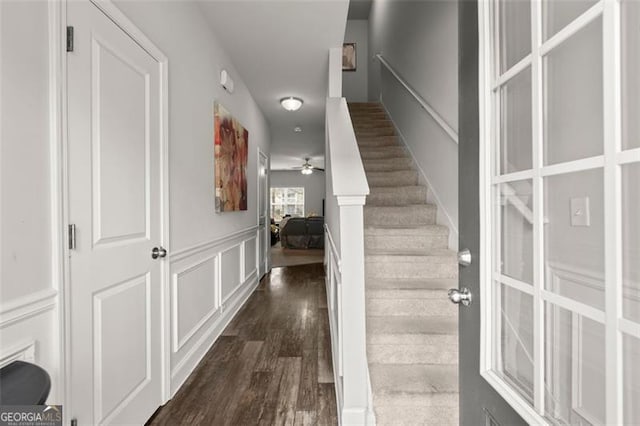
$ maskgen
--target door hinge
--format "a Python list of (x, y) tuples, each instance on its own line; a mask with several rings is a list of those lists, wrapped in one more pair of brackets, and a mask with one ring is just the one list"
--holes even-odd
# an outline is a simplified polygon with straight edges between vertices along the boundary
[(74, 50), (74, 27), (72, 26), (67, 26), (66, 31), (67, 31), (66, 40), (66, 51), (69, 52), (73, 52)]
[(69, 224), (68, 227), (68, 247), (71, 251), (76, 249), (76, 225), (74, 224)]

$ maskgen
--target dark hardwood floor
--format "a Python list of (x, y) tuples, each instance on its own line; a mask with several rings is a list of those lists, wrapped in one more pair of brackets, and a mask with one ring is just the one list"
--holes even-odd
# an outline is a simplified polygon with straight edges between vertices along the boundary
[(154, 425), (336, 425), (337, 420), (323, 264), (314, 264), (273, 269), (261, 282), (257, 289), (172, 400), (158, 410), (147, 424)]

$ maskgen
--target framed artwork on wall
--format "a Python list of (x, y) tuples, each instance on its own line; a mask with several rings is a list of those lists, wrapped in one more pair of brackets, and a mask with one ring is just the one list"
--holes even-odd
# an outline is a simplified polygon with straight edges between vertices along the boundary
[(356, 71), (356, 43), (343, 43), (342, 60), (342, 71)]
[(215, 184), (215, 206), (216, 212), (240, 211), (247, 210), (247, 182), (248, 140), (248, 132), (220, 103), (214, 102), (214, 150), (215, 170), (214, 174)]

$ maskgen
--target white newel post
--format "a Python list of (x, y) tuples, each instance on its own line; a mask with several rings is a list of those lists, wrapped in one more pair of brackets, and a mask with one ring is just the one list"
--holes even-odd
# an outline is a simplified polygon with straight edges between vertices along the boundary
[(342, 307), (343, 313), (343, 379), (344, 399), (342, 417), (342, 425), (366, 425), (366, 420), (368, 401), (368, 387), (366, 346), (364, 246), (363, 215), (363, 206), (365, 202), (365, 196), (337, 196), (340, 213), (340, 233), (342, 260), (342, 300), (346, 302)]

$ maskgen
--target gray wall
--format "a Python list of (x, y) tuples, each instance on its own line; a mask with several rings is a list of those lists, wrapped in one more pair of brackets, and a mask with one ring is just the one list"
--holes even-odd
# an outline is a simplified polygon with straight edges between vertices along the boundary
[(366, 102), (368, 99), (368, 64), (369, 60), (368, 37), (368, 26), (369, 24), (367, 20), (348, 20), (347, 23), (344, 43), (356, 43), (356, 72), (343, 72), (343, 96), (350, 102)]
[[(369, 21), (369, 46), (370, 56), (380, 52), (396, 70), (437, 112), (455, 131), (458, 127), (458, 43), (457, 22), (458, 3), (453, 1), (390, 1), (374, 0)], [(458, 187), (458, 146), (422, 108), (415, 100), (377, 60), (369, 62), (369, 100), (381, 100), (412, 154), (430, 188), (431, 200), (439, 205), (438, 222), (449, 226), (452, 231), (450, 245), (453, 249), (457, 245)]]
[[(232, 63), (228, 55), (210, 27), (197, 3), (173, 1), (159, 2), (117, 0), (116, 5), (169, 57), (169, 93), (170, 169), (171, 243), (174, 250), (209, 241), (256, 224), (257, 192), (257, 146), (269, 153), (270, 135), (267, 122)], [(213, 104), (217, 100), (238, 119), (249, 132), (249, 155), (247, 168), (248, 194), (248, 211), (215, 214), (213, 175)], [(222, 69), (227, 69), (235, 82), (234, 94), (227, 93), (217, 81)]]
[(313, 213), (317, 215), (322, 215), (322, 201), (325, 197), (325, 172), (315, 171), (310, 175), (303, 175), (298, 171), (271, 171), (270, 178), (270, 185), (272, 188), (281, 187), (305, 187), (305, 216)]
[(57, 146), (58, 141), (51, 127), (50, 102), (54, 101), (55, 88), (50, 83), (50, 68), (49, 7), (46, 1), (14, 2), (1, 1), (0, 7), (0, 365), (10, 362), (13, 354), (25, 356), (48, 371), (52, 380), (52, 388), (48, 402), (53, 404), (62, 403), (59, 379), (58, 349), (60, 338), (58, 326), (57, 297), (60, 284), (54, 272), (57, 266), (52, 262), (54, 233), (58, 228), (52, 226), (51, 195), (53, 191), (52, 177), (57, 173), (50, 166), (51, 148)]

